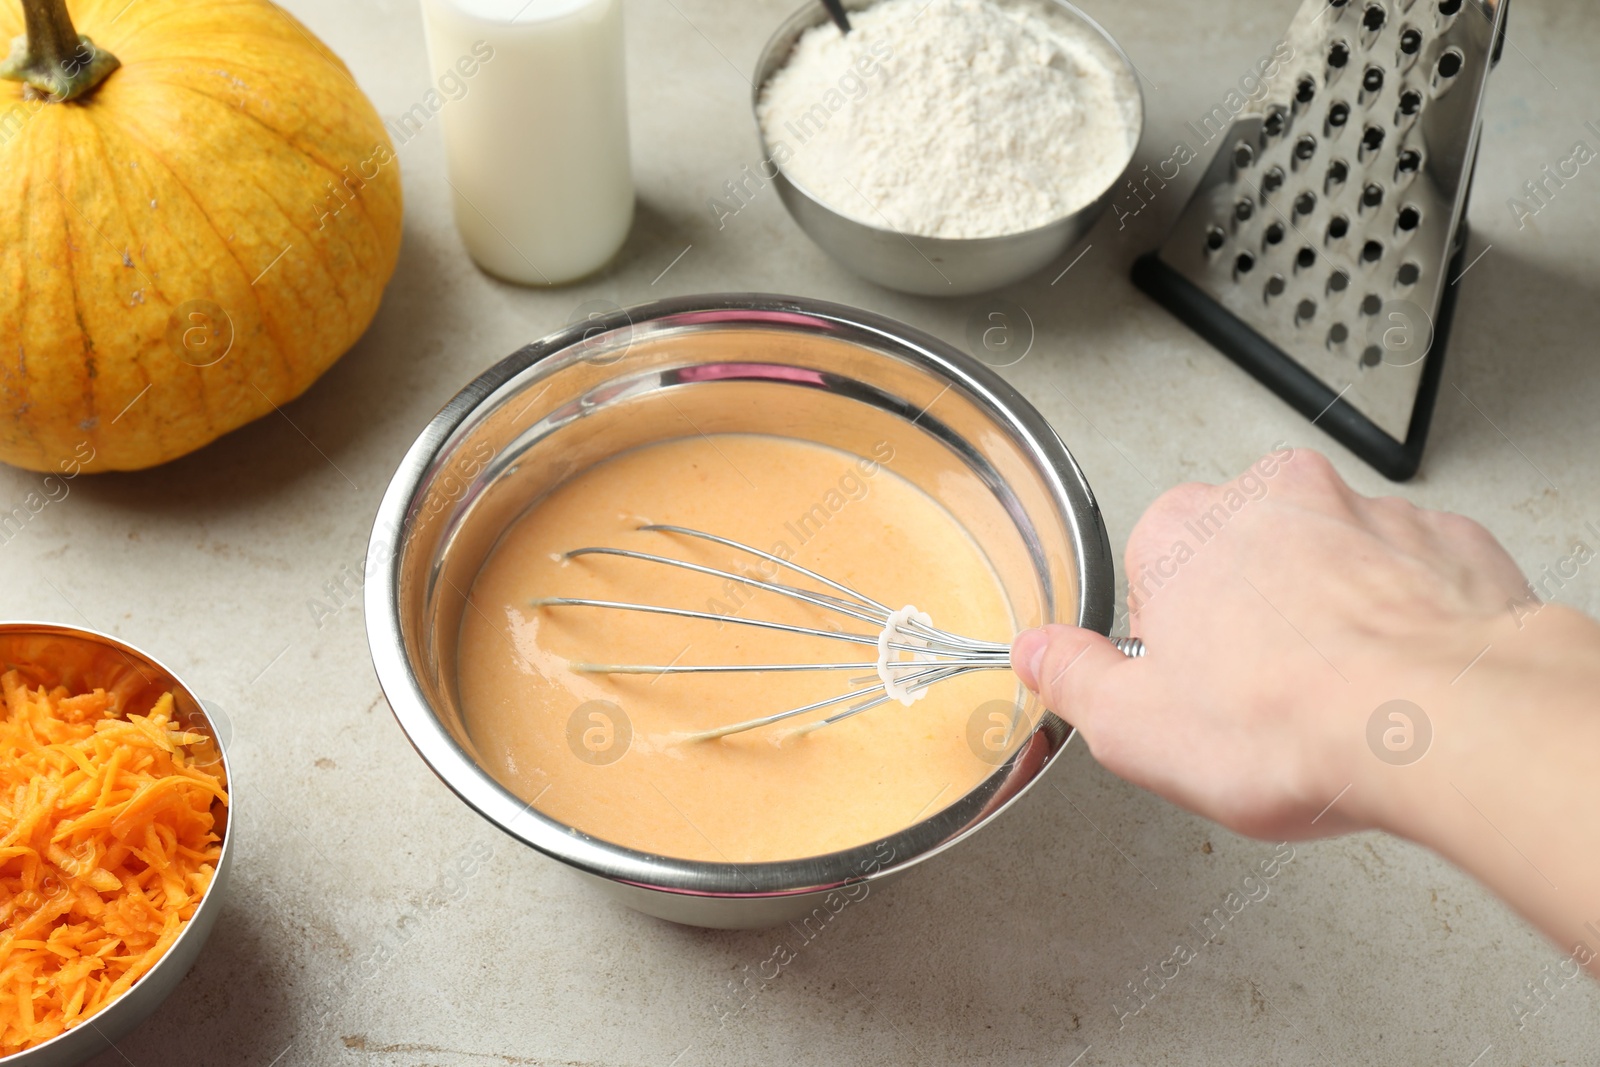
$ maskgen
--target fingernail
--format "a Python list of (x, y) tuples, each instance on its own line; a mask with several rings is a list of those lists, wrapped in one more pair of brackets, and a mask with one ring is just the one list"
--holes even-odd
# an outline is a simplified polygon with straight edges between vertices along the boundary
[(1011, 662), (1014, 670), (1025, 686), (1031, 691), (1038, 692), (1038, 678), (1045, 652), (1048, 645), (1048, 635), (1041, 629), (1029, 629), (1018, 635), (1013, 641), (1011, 653)]

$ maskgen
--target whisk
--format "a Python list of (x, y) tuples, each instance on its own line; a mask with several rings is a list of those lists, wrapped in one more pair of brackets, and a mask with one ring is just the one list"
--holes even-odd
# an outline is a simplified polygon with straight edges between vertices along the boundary
[[(669, 606), (560, 596), (534, 598), (532, 607), (594, 607), (709, 620), (828, 639), (877, 649), (877, 660), (825, 663), (666, 665), (571, 663), (573, 671), (608, 675), (836, 671), (872, 672), (859, 683), (876, 677), (877, 684), (776, 713), (687, 735), (684, 741), (704, 741), (752, 730), (853, 701), (848, 707), (794, 731), (798, 735), (821, 729), (896, 699), (908, 707), (934, 685), (974, 671), (1010, 669), (1009, 644), (964, 637), (935, 627), (930, 617), (911, 605), (895, 610), (843, 584), (807, 568), (751, 546), (707, 532), (669, 524), (645, 524), (637, 529), (703, 540), (750, 555), (822, 585), (840, 596), (757, 578), (662, 555), (606, 546), (581, 547), (564, 553), (567, 560), (590, 556), (615, 556), (674, 567), (726, 579), (826, 609), (872, 628), (872, 633), (829, 630)], [(1128, 657), (1144, 656), (1144, 644), (1137, 638), (1116, 638), (1112, 643)]]

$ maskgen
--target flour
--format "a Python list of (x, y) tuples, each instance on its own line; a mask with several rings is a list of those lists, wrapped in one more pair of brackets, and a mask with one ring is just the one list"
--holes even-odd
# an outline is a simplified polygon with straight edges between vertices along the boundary
[(1030, 230), (1086, 206), (1109, 188), (1133, 156), (1139, 103), (1137, 88), (1103, 38), (1045, 4), (1002, 0), (884, 0), (852, 16), (853, 33), (843, 36), (830, 22), (801, 36), (788, 62), (764, 85), (757, 112), (773, 159), (796, 184), (837, 211), (871, 225), (929, 237), (976, 238)]

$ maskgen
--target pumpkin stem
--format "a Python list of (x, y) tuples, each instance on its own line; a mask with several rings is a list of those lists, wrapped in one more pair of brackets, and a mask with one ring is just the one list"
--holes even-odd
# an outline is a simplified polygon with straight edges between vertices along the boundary
[(77, 33), (67, 10), (65, 0), (23, 0), (26, 34), (14, 39), (9, 57), (0, 66), (0, 78), (22, 82), (55, 103), (71, 100), (88, 92), (121, 64), (112, 54), (94, 45), (88, 37)]

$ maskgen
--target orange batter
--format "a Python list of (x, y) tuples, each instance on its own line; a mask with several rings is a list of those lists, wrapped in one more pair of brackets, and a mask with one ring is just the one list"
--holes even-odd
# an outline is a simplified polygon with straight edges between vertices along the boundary
[[(873, 647), (710, 621), (579, 606), (530, 606), (537, 597), (561, 596), (649, 603), (877, 636), (872, 626), (765, 591), (657, 564), (613, 557), (563, 558), (565, 550), (600, 544), (679, 558), (786, 584), (811, 586), (806, 580), (733, 550), (678, 536), (636, 530), (645, 521), (687, 526), (750, 544), (834, 578), (895, 609), (913, 603), (944, 629), (976, 638), (1008, 640), (1014, 628), (1003, 590), (979, 549), (949, 512), (893, 471), (893, 448), (886, 441), (868, 458), (778, 436), (726, 434), (682, 439), (635, 449), (578, 474), (535, 505), (506, 532), (475, 581), (461, 631), (459, 690), (470, 734), (489, 772), (544, 813), (601, 839), (649, 852), (709, 862), (799, 859), (857, 845), (899, 830), (957, 800), (994, 769), (968, 745), (975, 713), (989, 726), (995, 700), (1015, 701), (1018, 683), (1009, 671), (981, 672), (943, 683), (909, 708), (893, 701), (802, 737), (790, 730), (845, 706), (715, 741), (684, 741), (682, 735), (795, 707), (875, 681)], [(863, 670), (777, 674), (610, 675), (573, 672), (571, 662), (644, 664), (858, 662)]]

